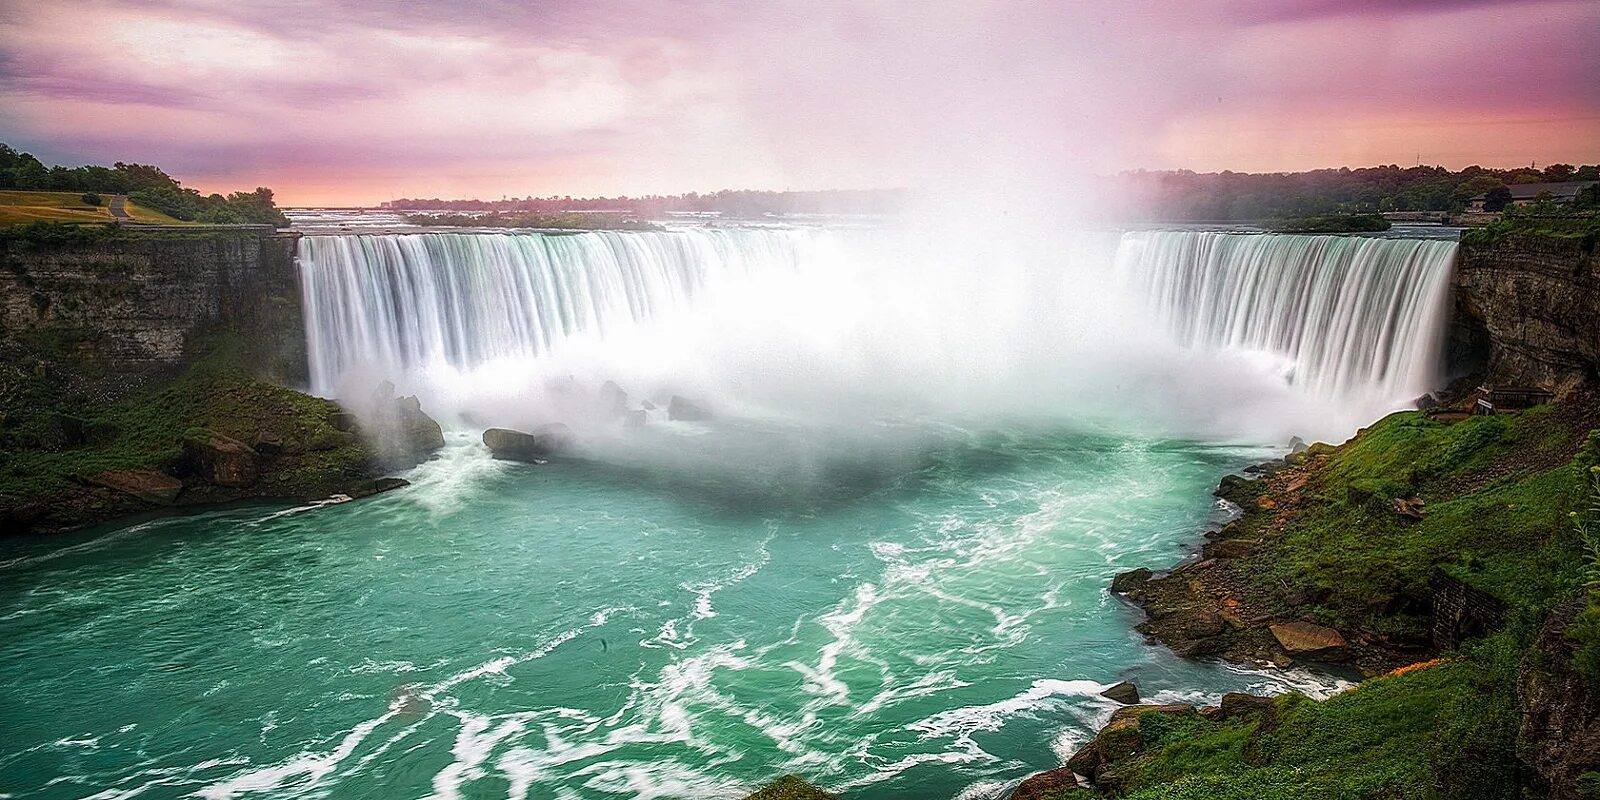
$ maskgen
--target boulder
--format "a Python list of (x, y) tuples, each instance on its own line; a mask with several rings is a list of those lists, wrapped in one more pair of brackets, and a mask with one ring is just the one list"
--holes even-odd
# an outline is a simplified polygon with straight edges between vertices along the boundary
[(1153, 577), (1152, 571), (1147, 568), (1139, 568), (1116, 575), (1111, 582), (1111, 589), (1112, 593), (1125, 594), (1140, 589)]
[(183, 440), (182, 445), (185, 459), (195, 473), (209, 483), (228, 488), (248, 488), (256, 483), (260, 475), (259, 455), (252, 449), (238, 440), (207, 430), (197, 429), (189, 432)]
[(1255, 548), (1257, 542), (1247, 539), (1225, 539), (1207, 544), (1203, 551), (1206, 558), (1238, 559), (1248, 556)]
[(1215, 719), (1224, 720), (1247, 715), (1256, 714), (1273, 709), (1274, 705), (1273, 698), (1234, 692), (1223, 694)]
[(1142, 745), (1141, 721), (1152, 714), (1179, 718), (1196, 716), (1197, 712), (1193, 706), (1178, 704), (1163, 705), (1130, 705), (1117, 709), (1106, 726), (1100, 730), (1091, 742), (1067, 760), (1066, 769), (1090, 779), (1098, 788), (1112, 790), (1116, 788), (1115, 766), (1121, 761), (1138, 753)]
[(703, 408), (680, 396), (675, 395), (670, 398), (668, 406), (668, 419), (676, 421), (699, 421), (709, 419), (711, 415)]
[(1424, 519), (1425, 503), (1420, 498), (1412, 497), (1407, 498), (1397, 497), (1391, 501), (1395, 512), (1406, 518), (1418, 521)]
[(1140, 703), (1140, 696), (1136, 685), (1131, 682), (1123, 681), (1112, 686), (1100, 693), (1101, 696), (1114, 701), (1123, 705), (1136, 705)]
[(542, 426), (531, 433), (499, 428), (490, 428), (483, 433), (483, 441), (496, 459), (530, 462), (539, 462), (554, 454), (571, 446), (573, 437), (570, 429), (561, 423)]
[(329, 422), (336, 430), (344, 432), (356, 432), (359, 428), (359, 421), (357, 417), (354, 413), (347, 411), (337, 411), (331, 417)]
[(402, 439), (402, 445), (412, 456), (425, 456), (444, 447), (445, 441), (441, 426), (421, 409), (420, 401), (415, 395), (399, 398), (395, 403), (398, 430)]
[(621, 417), (627, 410), (628, 394), (615, 382), (608, 380), (601, 385), (597, 398), (600, 413), (609, 418)]
[(1027, 778), (1009, 795), (1009, 800), (1050, 800), (1066, 791), (1080, 788), (1081, 784), (1077, 776), (1069, 766), (1038, 773)]
[(1425, 410), (1433, 408), (1439, 405), (1439, 400), (1431, 393), (1425, 393), (1413, 401), (1415, 408), (1421, 410)]
[(1269, 630), (1282, 648), (1292, 656), (1311, 660), (1336, 661), (1347, 657), (1347, 643), (1343, 636), (1335, 629), (1307, 622), (1287, 622), (1270, 624)]
[(1307, 443), (1299, 436), (1292, 436), (1289, 442), (1289, 446), (1290, 454), (1297, 454), (1306, 450), (1308, 447)]
[(174, 502), (183, 488), (182, 482), (171, 476), (159, 472), (143, 470), (114, 470), (100, 473), (89, 478), (90, 483), (108, 488), (129, 495), (145, 502), (157, 505), (169, 505)]

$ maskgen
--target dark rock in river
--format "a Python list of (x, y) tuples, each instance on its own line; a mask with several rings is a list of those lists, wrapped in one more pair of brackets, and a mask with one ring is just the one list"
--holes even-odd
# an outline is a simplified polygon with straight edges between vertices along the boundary
[(676, 421), (699, 421), (709, 419), (711, 415), (703, 408), (680, 396), (672, 396), (668, 405), (668, 419)]
[(1131, 682), (1124, 681), (1114, 685), (1100, 693), (1101, 696), (1124, 705), (1137, 705), (1140, 701), (1140, 696), (1136, 685)]
[(628, 394), (615, 382), (608, 380), (600, 388), (598, 395), (598, 401), (600, 413), (607, 418), (615, 418), (623, 415), (627, 410)]
[(1111, 591), (1120, 594), (1125, 594), (1139, 589), (1154, 576), (1150, 569), (1143, 567), (1119, 574), (1113, 578), (1111, 585)]
[(573, 439), (572, 432), (565, 424), (555, 423), (541, 427), (530, 433), (500, 428), (490, 428), (483, 433), (483, 442), (497, 459), (531, 462), (541, 461), (558, 452), (571, 446)]
[(359, 483), (345, 492), (353, 499), (359, 499), (411, 485), (409, 481), (395, 477), (381, 477)]
[(239, 441), (212, 431), (197, 429), (189, 433), (182, 442), (185, 461), (194, 472), (210, 484), (229, 488), (247, 488), (255, 484), (260, 475), (259, 456), (252, 448)]

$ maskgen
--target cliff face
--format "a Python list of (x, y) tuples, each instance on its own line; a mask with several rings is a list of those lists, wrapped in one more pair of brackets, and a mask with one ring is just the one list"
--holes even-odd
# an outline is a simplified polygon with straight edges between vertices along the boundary
[(1452, 335), (1452, 359), (1458, 367), (1471, 368), (1487, 352), (1490, 379), (1501, 383), (1533, 385), (1564, 393), (1595, 382), (1600, 373), (1600, 280), (1593, 257), (1578, 240), (1535, 236), (1508, 236), (1487, 245), (1462, 244), (1453, 281), (1456, 301), (1456, 323)]
[(81, 242), (44, 243), (11, 241), (0, 244), (0, 339), (46, 348), (94, 362), (113, 388), (132, 389), (169, 375), (188, 363), (199, 337), (221, 328), (240, 334), (249, 342), (262, 377), (281, 383), (303, 383), (306, 370), (300, 297), (294, 261), (297, 234), (219, 231), (177, 236), (124, 236)]

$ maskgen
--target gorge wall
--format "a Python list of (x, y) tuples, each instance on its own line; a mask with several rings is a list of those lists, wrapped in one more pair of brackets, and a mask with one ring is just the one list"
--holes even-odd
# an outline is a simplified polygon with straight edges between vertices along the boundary
[(294, 256), (298, 234), (253, 230), (216, 229), (191, 233), (139, 233), (68, 238), (61, 241), (0, 240), (0, 341), (91, 363), (112, 390), (134, 388), (175, 373), (189, 362), (202, 338), (222, 329), (242, 336), (263, 378), (296, 385), (306, 381), (304, 327)]
[(1522, 235), (1502, 237), (1488, 244), (1462, 243), (1453, 279), (1456, 312), (1451, 338), (1452, 359), (1460, 372), (1486, 363), (1489, 378), (1499, 383), (1535, 385), (1564, 394), (1595, 383), (1600, 374), (1600, 275), (1596, 275), (1594, 255), (1581, 239)]

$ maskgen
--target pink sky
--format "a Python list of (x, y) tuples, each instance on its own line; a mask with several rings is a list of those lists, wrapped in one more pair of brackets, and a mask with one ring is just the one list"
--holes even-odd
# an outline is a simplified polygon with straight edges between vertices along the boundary
[(1600, 3), (1595, 0), (1218, 0), (1214, 2), (909, 2), (624, 0), (617, 2), (233, 0), (9, 0), (0, 9), (0, 140), (57, 163), (153, 162), (205, 192), (270, 185), (285, 204), (365, 204), (396, 197), (670, 193), (725, 188), (865, 188), (1135, 168), (1270, 171), (1384, 163), (1503, 166), (1600, 161)]

